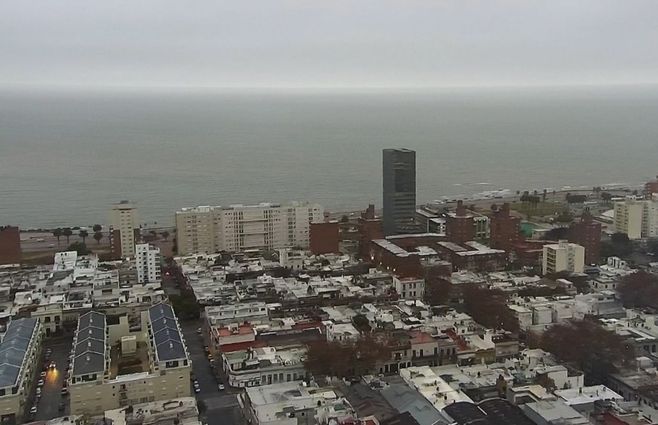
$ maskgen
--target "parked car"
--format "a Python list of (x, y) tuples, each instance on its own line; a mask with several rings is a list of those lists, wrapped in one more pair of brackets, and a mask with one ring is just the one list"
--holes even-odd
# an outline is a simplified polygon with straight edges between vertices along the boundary
[(219, 391), (224, 391), (225, 389), (225, 388), (224, 384), (219, 384), (218, 387)]
[(44, 385), (44, 381), (43, 379), (39, 379), (38, 383), (37, 384), (38, 387), (42, 387)]
[(29, 413), (33, 415), (37, 413), (37, 406), (32, 406), (29, 412)]

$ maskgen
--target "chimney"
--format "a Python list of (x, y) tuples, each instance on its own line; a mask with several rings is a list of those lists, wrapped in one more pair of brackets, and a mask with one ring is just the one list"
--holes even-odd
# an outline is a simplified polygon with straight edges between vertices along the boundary
[(466, 209), (463, 204), (463, 202), (462, 200), (458, 200), (456, 210), (456, 215), (459, 216), (465, 216), (466, 214)]

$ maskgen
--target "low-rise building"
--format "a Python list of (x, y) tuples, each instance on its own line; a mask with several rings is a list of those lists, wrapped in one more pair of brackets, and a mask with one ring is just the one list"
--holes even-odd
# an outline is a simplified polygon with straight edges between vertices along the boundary
[(350, 420), (354, 420), (356, 415), (355, 411), (346, 399), (338, 395), (332, 387), (325, 388), (309, 385), (303, 381), (294, 381), (276, 384), (247, 388), (243, 399), (245, 413), (249, 422), (255, 425), (285, 425), (314, 424), (328, 425), (330, 423), (345, 423)]
[(424, 296), (425, 290), (425, 283), (424, 279), (411, 278), (400, 278), (394, 277), (393, 281), (396, 291), (402, 299), (415, 299), (422, 300)]
[(306, 345), (294, 345), (290, 346), (250, 348), (222, 354), (222, 365), (230, 386), (242, 388), (296, 381), (306, 378), (306, 373), (303, 361), (306, 351)]

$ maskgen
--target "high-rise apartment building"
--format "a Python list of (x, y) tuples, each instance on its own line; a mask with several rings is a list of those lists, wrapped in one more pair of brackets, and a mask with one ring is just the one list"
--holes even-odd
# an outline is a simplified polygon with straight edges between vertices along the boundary
[(468, 211), (463, 203), (463, 201), (459, 200), (456, 207), (455, 211), (451, 212), (446, 215), (446, 235), (449, 241), (456, 243), (462, 243), (474, 240), (476, 236), (476, 229), (474, 215)]
[(135, 229), (139, 228), (136, 209), (129, 201), (124, 200), (112, 206), (110, 216), (111, 232), (110, 230), (111, 247), (112, 251), (115, 256), (123, 258), (128, 257), (133, 257), (135, 254)]
[(615, 231), (619, 233), (623, 233), (627, 235), (629, 239), (649, 238), (658, 236), (658, 200), (650, 199), (639, 200), (634, 198), (630, 198), (623, 201), (615, 203)]
[(145, 243), (146, 244), (138, 244), (135, 246), (136, 252), (136, 261), (137, 279), (138, 283), (156, 283), (161, 281), (161, 260), (160, 249), (149, 244)]
[(221, 251), (237, 252), (252, 249), (264, 249), (273, 250), (290, 247), (309, 248), (310, 223), (324, 223), (324, 208), (318, 204), (294, 203), (286, 205), (262, 203), (257, 205), (234, 205), (229, 207), (213, 206), (204, 206), (193, 208), (185, 208), (176, 212), (177, 247), (179, 255), (199, 253), (213, 253)]
[(510, 207), (509, 203), (504, 203), (501, 208), (492, 213), (490, 224), (490, 246), (495, 249), (501, 249), (510, 252), (514, 243), (522, 240), (520, 227), (521, 223), (521, 218), (516, 216), (511, 215)]
[(567, 271), (577, 273), (583, 273), (584, 269), (585, 255), (585, 248), (580, 245), (561, 240), (558, 244), (548, 244), (543, 246), (543, 254), (542, 271), (544, 275), (563, 271)]
[(385, 235), (411, 233), (416, 230), (415, 222), (416, 200), (416, 152), (408, 149), (383, 149), (383, 227)]

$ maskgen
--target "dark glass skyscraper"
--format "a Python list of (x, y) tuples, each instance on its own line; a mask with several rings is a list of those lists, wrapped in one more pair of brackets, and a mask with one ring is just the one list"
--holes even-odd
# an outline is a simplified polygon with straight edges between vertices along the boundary
[(385, 236), (411, 232), (415, 231), (414, 219), (416, 206), (416, 152), (408, 149), (383, 149), (383, 227)]

